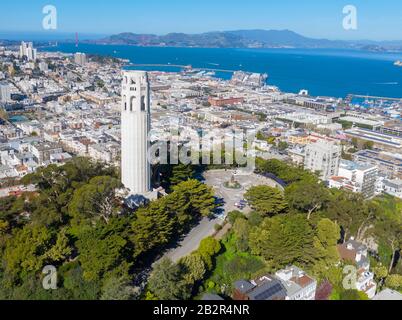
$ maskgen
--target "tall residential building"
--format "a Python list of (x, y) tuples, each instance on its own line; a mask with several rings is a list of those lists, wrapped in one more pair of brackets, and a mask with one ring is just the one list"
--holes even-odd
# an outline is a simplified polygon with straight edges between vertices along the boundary
[(4, 102), (3, 103), (11, 101), (11, 97), (10, 86), (5, 82), (0, 82), (0, 102)]
[(342, 160), (340, 164), (339, 173), (337, 174), (341, 177), (344, 177), (350, 181), (356, 189), (356, 192), (362, 193), (365, 197), (369, 198), (375, 196), (375, 189), (376, 183), (378, 176), (378, 167), (374, 165), (364, 164), (357, 163), (352, 161)]
[(35, 61), (37, 58), (37, 49), (34, 49), (33, 47), (33, 43), (31, 42), (27, 43), (23, 42), (21, 42), (20, 49), (20, 58), (22, 58), (26, 57), (28, 61)]
[(74, 55), (74, 59), (75, 63), (82, 66), (86, 64), (87, 60), (86, 58), (86, 54), (78, 52)]
[(19, 55), (21, 59), (22, 58), (25, 57), (27, 48), (27, 44), (25, 42), (21, 42)]
[(316, 141), (318, 142), (307, 145), (305, 151), (305, 157), (304, 168), (314, 172), (319, 172), (321, 180), (328, 180), (329, 177), (338, 175), (339, 168), (341, 156), (341, 147), (333, 142), (321, 140)]
[(122, 92), (121, 131), (121, 158), (122, 182), (126, 188), (130, 190), (132, 194), (145, 194), (151, 191), (151, 169), (147, 154), (149, 146), (149, 141), (148, 137), (150, 130), (150, 86), (147, 73), (142, 71), (123, 71)]
[(45, 62), (40, 62), (38, 66), (39, 66), (40, 71), (45, 72), (46, 72), (50, 69), (48, 69), (48, 64)]

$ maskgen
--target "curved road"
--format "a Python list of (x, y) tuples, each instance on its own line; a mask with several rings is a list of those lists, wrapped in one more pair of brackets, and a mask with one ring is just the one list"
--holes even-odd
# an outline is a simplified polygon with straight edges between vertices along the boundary
[[(226, 217), (227, 213), (234, 210), (238, 210), (235, 204), (244, 198), (245, 193), (251, 186), (268, 185), (272, 187), (276, 187), (283, 189), (278, 183), (268, 178), (253, 173), (251, 174), (233, 170), (211, 170), (204, 173), (205, 183), (213, 188), (216, 196), (223, 199), (225, 203), (223, 207), (223, 214), (212, 219), (204, 218), (179, 244), (177, 248), (171, 250), (165, 255), (175, 262), (197, 250), (201, 241), (207, 237), (214, 235), (216, 224), (223, 224)], [(233, 175), (238, 182), (244, 187), (240, 190), (235, 190), (224, 188), (223, 184), (230, 180)], [(244, 211), (248, 211), (251, 209), (247, 207)]]

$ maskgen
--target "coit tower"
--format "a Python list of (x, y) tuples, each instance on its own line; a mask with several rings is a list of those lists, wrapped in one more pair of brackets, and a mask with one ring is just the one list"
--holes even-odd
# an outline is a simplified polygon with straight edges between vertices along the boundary
[(121, 160), (122, 182), (126, 188), (130, 190), (131, 194), (145, 194), (151, 191), (151, 170), (147, 155), (149, 144), (148, 136), (150, 131), (150, 87), (147, 73), (143, 71), (123, 71), (122, 90), (121, 133)]

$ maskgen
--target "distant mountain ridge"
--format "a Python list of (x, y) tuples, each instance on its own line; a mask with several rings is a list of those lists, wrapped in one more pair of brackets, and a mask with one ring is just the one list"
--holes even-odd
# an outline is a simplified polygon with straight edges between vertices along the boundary
[(145, 34), (137, 34), (128, 32), (110, 36), (105, 38), (94, 40), (88, 40), (86, 43), (124, 45), (149, 46), (197, 47), (238, 48), (364, 48), (375, 51), (396, 50), (402, 50), (402, 41), (389, 41), (379, 42), (366, 40), (356, 41), (351, 41), (320, 39), (309, 38), (289, 30), (263, 30), (257, 29), (253, 30), (217, 31), (198, 34), (170, 33), (165, 35)]

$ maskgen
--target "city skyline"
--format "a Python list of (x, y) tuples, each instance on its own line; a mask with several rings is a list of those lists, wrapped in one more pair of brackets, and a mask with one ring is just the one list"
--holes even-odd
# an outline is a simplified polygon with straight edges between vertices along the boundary
[[(247, 71), (247, 59), (255, 62), (271, 60), (268, 55), (259, 60), (255, 50), (236, 50), (245, 53), (240, 59), (242, 71), (227, 70), (229, 77), (219, 77), (220, 63), (209, 63), (207, 68), (179, 65), (177, 72), (127, 69), (130, 59), (111, 57), (100, 51), (90, 54), (72, 44), (72, 52), (63, 52), (58, 45), (38, 50), (34, 42), (22, 42), (20, 46), (5, 42), (0, 48), (0, 240), (1, 245), (0, 300), (121, 300), (244, 301), (245, 308), (252, 308), (253, 300), (321, 300), (402, 300), (402, 273), (400, 255), (402, 192), (402, 98), (349, 94), (340, 99), (330, 95), (315, 95), (306, 84), (305, 70), (332, 75), (328, 87), (336, 82), (335, 71), (325, 71), (323, 62), (354, 74), (352, 67), (337, 67), (337, 55), (329, 55), (322, 61), (316, 50), (311, 57), (318, 65), (309, 68), (305, 60), (286, 77), (293, 78), (305, 89), (292, 93), (271, 84), (271, 66), (268, 74)], [(400, 61), (380, 60), (379, 74), (387, 76), (399, 73)], [(372, 72), (371, 60), (349, 56), (352, 63)], [(222, 50), (226, 60), (236, 49), (215, 49), (211, 60), (216, 62)], [(363, 87), (379, 79), (375, 72), (363, 75)], [(153, 309), (153, 315), (169, 314), (160, 304)], [(157, 60), (165, 58), (166, 48), (155, 48), (162, 51)], [(351, 90), (342, 72), (341, 84)], [(123, 47), (136, 50), (149, 48)]]
[[(18, 0), (0, 5), (0, 301), (98, 301), (96, 311), (109, 301), (126, 301), (132, 310), (149, 318), (244, 317), (271, 313), (271, 306), (289, 310), (274, 302), (311, 301), (336, 305), (343, 301), (402, 300), (402, 35), (401, 1), (389, 0), (385, 4), (378, 1), (256, 0), (206, 0), (202, 2), (178, 0), (116, 1)], [(357, 309), (360, 317), (372, 307), (368, 304)]]
[[(398, 7), (402, 9), (402, 4), (395, 0), (386, 1), (388, 6), (357, 0), (352, 3), (337, 0), (327, 3), (308, 0), (302, 3), (289, 0), (285, 0), (278, 3), (254, 0), (245, 4), (238, 1), (230, 1), (225, 0), (218, 3), (208, 0), (201, 3), (184, 2), (180, 0), (166, 1), (155, 0), (145, 3), (135, 3), (124, 0), (118, 1), (111, 6), (105, 1), (98, 1), (96, 6), (74, 0), (67, 3), (57, 0), (51, 3), (57, 10), (58, 25), (56, 30), (47, 31), (42, 29), (43, 7), (49, 4), (39, 0), (3, 3), (0, 25), (0, 33), (34, 33), (38, 32), (50, 35), (62, 33), (79, 33), (104, 35), (125, 32), (164, 34), (172, 32), (195, 33), (244, 29), (274, 29), (279, 30), (288, 29), (309, 37), (320, 38), (352, 40), (362, 39), (379, 40), (400, 40), (398, 32), (402, 26), (402, 22), (398, 15)], [(345, 16), (342, 9), (347, 5), (354, 5), (357, 10), (357, 30), (344, 30), (343, 25), (343, 20)]]

